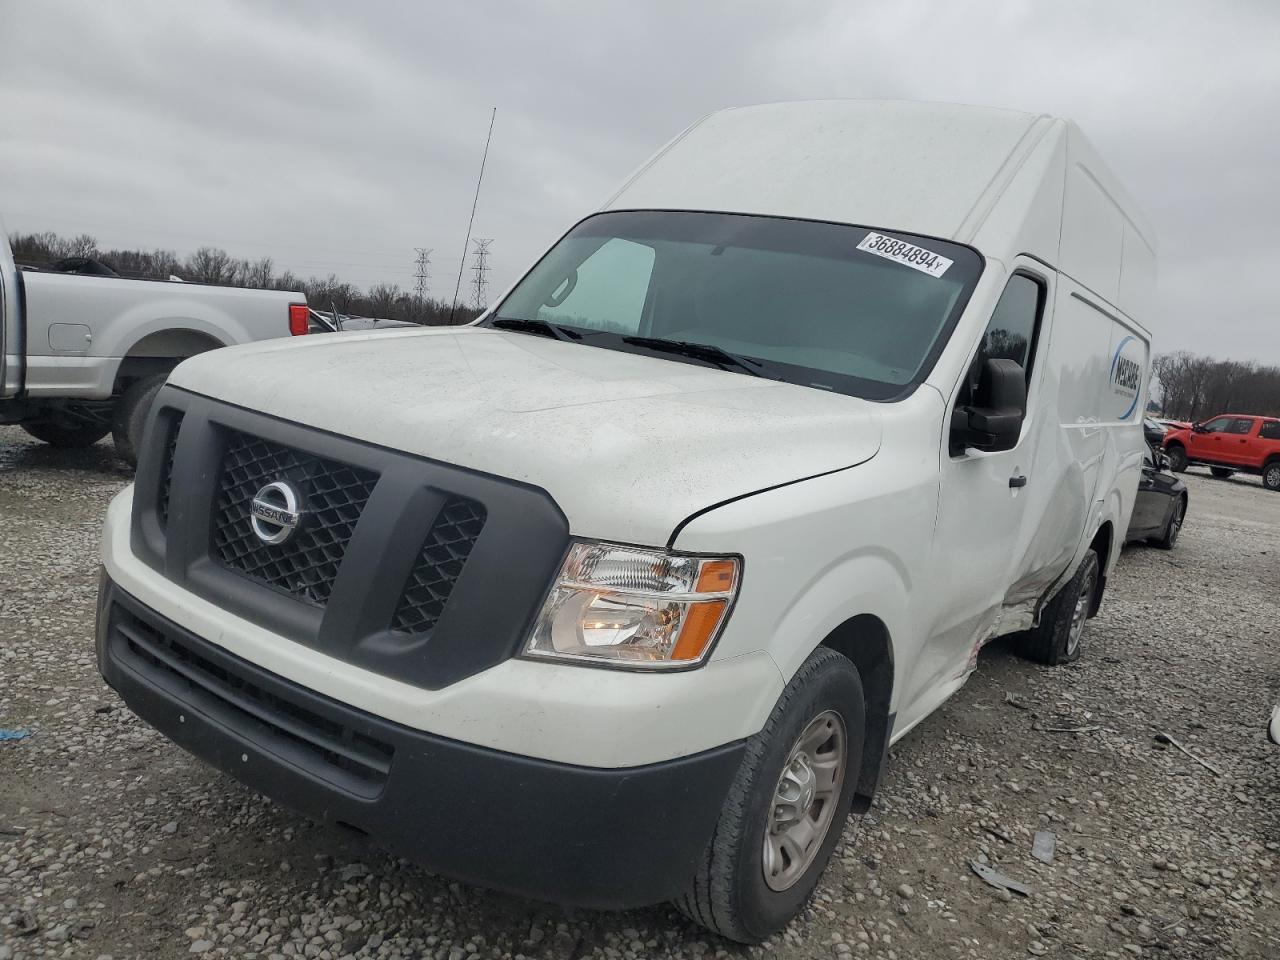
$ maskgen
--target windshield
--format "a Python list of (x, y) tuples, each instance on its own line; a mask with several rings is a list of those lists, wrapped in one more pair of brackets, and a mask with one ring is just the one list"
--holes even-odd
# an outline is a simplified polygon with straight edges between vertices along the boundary
[[(736, 359), (733, 370), (877, 400), (901, 397), (926, 376), (965, 304), (983, 265), (980, 256), (965, 246), (909, 234), (827, 223), (754, 216), (682, 212), (632, 211), (600, 214), (584, 220), (551, 249), (484, 322), (498, 326), (552, 334), (594, 346), (644, 353), (656, 350), (655, 340), (708, 345)], [(661, 351), (665, 358), (726, 366), (712, 350)]]

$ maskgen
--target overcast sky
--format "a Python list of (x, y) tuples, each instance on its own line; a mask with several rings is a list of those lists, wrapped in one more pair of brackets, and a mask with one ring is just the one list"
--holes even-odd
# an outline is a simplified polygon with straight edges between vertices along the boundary
[(491, 106), (499, 109), (474, 235), (492, 238), (493, 286), (504, 287), (566, 227), (599, 203), (633, 167), (698, 116), (721, 107), (781, 99), (847, 97), (934, 99), (1048, 112), (1076, 118), (1156, 224), (1160, 246), (1162, 315), (1154, 320), (1157, 351), (1180, 348), (1280, 364), (1280, 186), (1280, 4), (1272, 0), (1188, 3), (1171, 0), (837, 3), (562, 2), (298, 3), (205, 2), (11, 3), (0, 5), (0, 210), (10, 231), (89, 232), (104, 246), (224, 247), (237, 256), (267, 256), (303, 275), (334, 273), (363, 287), (381, 280), (411, 287), (414, 247), (433, 247), (432, 294), (451, 297)]

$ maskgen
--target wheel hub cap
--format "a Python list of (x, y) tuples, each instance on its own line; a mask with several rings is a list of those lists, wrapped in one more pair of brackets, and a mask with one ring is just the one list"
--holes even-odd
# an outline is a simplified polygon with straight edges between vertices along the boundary
[(1092, 602), (1092, 598), (1096, 585), (1096, 573), (1090, 575), (1082, 587), (1073, 611), (1072, 621), (1068, 638), (1068, 652), (1073, 654), (1079, 647)]
[(763, 844), (763, 868), (766, 882), (771, 889), (781, 891), (789, 888), (799, 880), (816, 857), (832, 825), (846, 767), (846, 734), (843, 719), (833, 711), (825, 711), (810, 722), (793, 745), (776, 784)]

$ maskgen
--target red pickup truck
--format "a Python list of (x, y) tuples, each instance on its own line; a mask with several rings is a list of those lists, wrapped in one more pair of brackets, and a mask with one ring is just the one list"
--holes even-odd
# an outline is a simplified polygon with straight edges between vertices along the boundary
[(1225, 414), (1194, 424), (1188, 429), (1172, 430), (1165, 435), (1163, 445), (1173, 471), (1182, 472), (1192, 463), (1209, 465), (1214, 476), (1224, 478), (1238, 472), (1261, 475), (1265, 488), (1280, 492), (1280, 418), (1230, 414)]

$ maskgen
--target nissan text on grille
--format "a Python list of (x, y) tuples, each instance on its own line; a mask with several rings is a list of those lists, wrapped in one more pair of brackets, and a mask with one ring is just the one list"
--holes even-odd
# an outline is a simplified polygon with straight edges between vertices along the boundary
[(1067, 120), (995, 109), (906, 102), (826, 101), (766, 105), (715, 112), (688, 127), (570, 229), (476, 322), (463, 326), (271, 340), (198, 355), (174, 368), (149, 410), (135, 484), (113, 501), (105, 522), (96, 652), (102, 675), (138, 715), (196, 756), (288, 807), (360, 830), (443, 876), (563, 904), (615, 909), (671, 901), (691, 919), (732, 940), (757, 943), (782, 929), (807, 901), (836, 844), (871, 803), (891, 746), (967, 682), (983, 644), (1006, 634), (1027, 658), (1052, 667), (1088, 655), (1088, 623), (1104, 600), (1141, 477), (1156, 257), (1153, 230), (1075, 124)]

